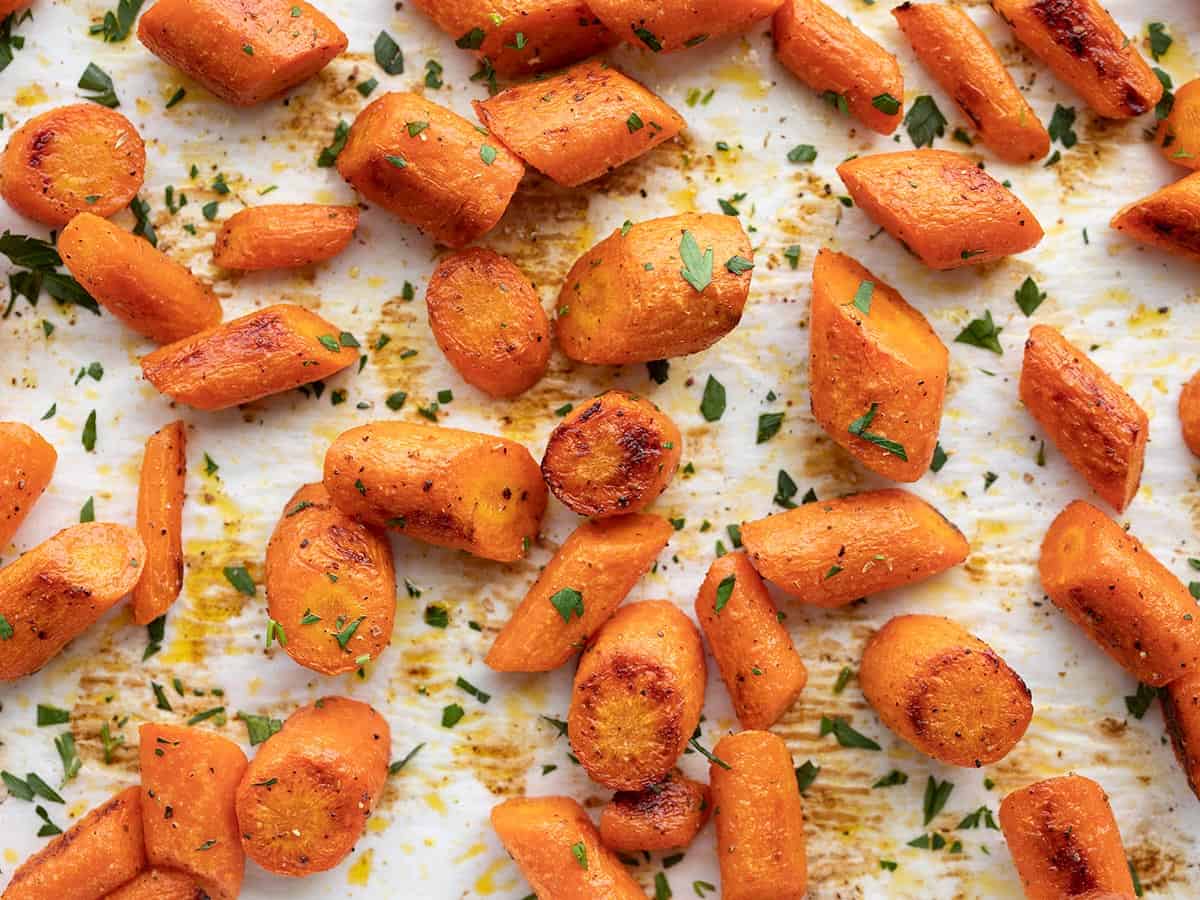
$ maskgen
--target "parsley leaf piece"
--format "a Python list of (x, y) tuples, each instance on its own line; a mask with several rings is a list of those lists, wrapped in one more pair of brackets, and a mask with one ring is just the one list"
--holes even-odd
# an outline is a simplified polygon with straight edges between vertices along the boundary
[(1004, 328), (997, 328), (988, 309), (982, 319), (977, 318), (970, 321), (955, 339), (955, 341), (988, 350), (998, 355), (1003, 355), (1003, 349), (999, 341), (999, 336)]
[(573, 612), (581, 620), (584, 613), (583, 594), (574, 588), (566, 587), (561, 589), (551, 596), (550, 601), (565, 623), (569, 623)]
[(720, 420), (726, 410), (726, 393), (724, 385), (710, 374), (706, 381), (700, 408), (700, 412), (706, 421), (711, 422)]
[(374, 58), (378, 65), (389, 75), (395, 75), (402, 74), (404, 70), (404, 59), (402, 50), (397, 43), (387, 31), (383, 30), (379, 34), (374, 43)]
[(713, 271), (713, 251), (711, 247), (702, 253), (693, 235), (688, 230), (684, 230), (680, 244), (680, 254), (684, 267), (681, 271), (681, 276), (700, 294), (711, 284)]
[(915, 147), (932, 146), (935, 138), (944, 136), (947, 121), (930, 95), (920, 95), (913, 103), (905, 117), (903, 123)]
[(845, 719), (826, 716), (822, 716), (819, 725), (819, 737), (832, 733), (840, 746), (850, 748), (880, 751), (881, 747), (877, 742), (855, 730)]
[(1017, 305), (1027, 317), (1032, 315), (1046, 298), (1046, 293), (1040, 290), (1037, 284), (1032, 277), (1027, 277), (1014, 294)]
[(736, 581), (736, 575), (730, 574), (720, 581), (717, 587), (716, 592), (714, 608), (714, 612), (719, 615), (722, 610), (727, 604), (732, 594)]
[(867, 430), (874, 419), (878, 408), (878, 403), (872, 403), (870, 409), (848, 426), (849, 433), (878, 446), (882, 449), (906, 461), (908, 459), (906, 451), (903, 445)]

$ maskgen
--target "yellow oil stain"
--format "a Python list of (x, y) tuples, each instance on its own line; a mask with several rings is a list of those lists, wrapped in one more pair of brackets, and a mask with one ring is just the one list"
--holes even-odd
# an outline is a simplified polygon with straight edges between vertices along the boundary
[(1152, 381), (1154, 388), (1160, 393), (1164, 394), (1168, 393), (1169, 387), (1166, 380), (1163, 376), (1155, 376)]
[(1131, 328), (1145, 328), (1159, 326), (1166, 322), (1170, 313), (1169, 308), (1151, 308), (1139, 303), (1136, 309), (1129, 317), (1127, 321)]
[(390, 819), (385, 818), (378, 816), (374, 816), (368, 820), (366, 830), (372, 833), (380, 833), (386, 830), (391, 823)]
[(5, 862), (14, 865), (19, 861), (20, 857), (16, 850), (12, 848), (5, 848), (4, 855)]
[(385, 280), (378, 276), (370, 276), (367, 280), (368, 287), (375, 289), (381, 288), (385, 284)]
[(668, 201), (673, 209), (678, 213), (691, 212), (697, 211), (696, 190), (694, 186), (689, 186), (673, 191), (668, 194)]
[(136, 99), (135, 104), (139, 113), (145, 115), (149, 113), (152, 108), (150, 103), (143, 98), (140, 97)]
[(425, 801), (429, 807), (440, 814), (445, 815), (448, 811), (444, 801), (438, 792), (433, 792), (425, 796)]
[(594, 229), (591, 224), (585, 222), (578, 230), (576, 241), (576, 249), (578, 253), (582, 254), (591, 248), (596, 242), (596, 234)]
[(481, 896), (489, 896), (499, 891), (507, 892), (515, 887), (515, 879), (508, 879), (498, 884), (496, 875), (507, 867), (508, 861), (502, 857), (493, 861), (474, 883), (474, 892)]
[(455, 863), (462, 863), (467, 861), (486, 852), (486, 846), (482, 843), (475, 843), (469, 847), (466, 851), (454, 860)]
[(1005, 536), (1009, 533), (1009, 524), (1003, 520), (982, 519), (977, 522), (977, 539), (980, 541), (986, 541), (997, 540)]
[(367, 886), (371, 871), (373, 850), (369, 849), (361, 854), (358, 858), (350, 867), (347, 873), (347, 880), (349, 884), (357, 886)]
[(44, 89), (40, 84), (36, 82), (32, 84), (18, 89), (14, 97), (15, 104), (20, 107), (28, 107), (37, 105), (48, 101), (48, 96)]
[(723, 66), (716, 71), (717, 77), (724, 82), (737, 86), (743, 99), (758, 100), (763, 99), (767, 96), (769, 89), (769, 83), (763, 78), (761, 69), (744, 62), (733, 62)]
[(236, 540), (190, 540), (185, 547), (185, 570), (184, 595), (188, 601), (181, 614), (175, 616), (169, 644), (162, 657), (166, 663), (201, 663), (205, 657), (208, 642), (228, 629), (227, 623), (241, 612), (248, 599), (231, 586), (223, 571), (226, 566), (246, 565), (256, 582), (261, 581), (261, 576), (249, 563), (251, 556), (246, 547)]

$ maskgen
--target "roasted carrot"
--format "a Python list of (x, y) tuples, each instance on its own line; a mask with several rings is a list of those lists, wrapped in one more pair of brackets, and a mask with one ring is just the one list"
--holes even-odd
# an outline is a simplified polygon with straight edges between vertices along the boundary
[(894, 617), (867, 642), (857, 677), (864, 694), (885, 724), (917, 749), (946, 764), (976, 768), (999, 761), (1007, 755), (1024, 734), (1032, 718), (1031, 693), (1023, 680), (988, 645), (948, 618), (924, 615), (909, 615)]
[(235, 811), (235, 793), (247, 767), (247, 758), (235, 743), (211, 731), (187, 726), (147, 723), (139, 727), (139, 753), (141, 780), (141, 802), (146, 852), (149, 865), (180, 870), (196, 878), (213, 900), (233, 900), (241, 891), (245, 862)]
[(521, 444), (499, 437), (444, 427), (424, 426), (395, 421), (381, 421), (353, 428), (339, 435), (327, 451), (324, 466), (324, 484), (333, 501), (342, 511), (367, 524), (396, 530), (415, 540), (466, 551), (483, 558), (509, 562), (522, 558), (538, 531), (548, 495), (535, 461)]
[(11, 680), (36, 672), (73, 639), (84, 632), (136, 585), (145, 564), (146, 548), (136, 531), (126, 526), (93, 522), (71, 526), (30, 550), (0, 570), (0, 629), (8, 633), (0, 659), (0, 681)]
[(427, 232), (435, 241), (456, 249), (465, 246), (492, 229), (503, 215), (524, 172), (524, 164), (499, 141), (448, 109), (411, 93), (384, 93), (358, 114), (336, 163), (339, 173), (366, 199), (383, 207), (401, 219)]
[(170, 869), (150, 868), (145, 870), (132, 880), (105, 896), (104, 900), (205, 900), (209, 895), (192, 876)]
[(1173, 681), (1159, 690), (1166, 733), (1170, 737), (1177, 760), (1194, 794), (1200, 799), (1200, 673), (1192, 673)]
[(814, 263), (810, 331), (810, 369), (811, 403), (814, 416), (826, 433), (869, 469), (896, 481), (917, 482), (927, 471), (936, 448), (949, 369), (949, 352), (923, 315), (890, 286), (848, 256), (822, 248)]
[(162, 347), (141, 359), (142, 374), (154, 387), (174, 400), (202, 410), (221, 410), (295, 388), (330, 376), (358, 361), (358, 350), (342, 343), (340, 331), (328, 321), (298, 305), (277, 303)]
[(143, 829), (138, 786), (133, 786), (121, 791), (77, 821), (73, 826), (26, 860), (15, 872), (2, 895), (3, 900), (99, 900), (139, 874), (147, 863), (143, 842)]
[(761, 579), (743, 551), (718, 557), (710, 566), (695, 601), (696, 616), (707, 639), (741, 725), (748, 729), (768, 729), (788, 710), (807, 683), (807, 670), (796, 650)]
[(616, 43), (616, 38), (603, 26), (583, 0), (419, 0), (413, 0), (413, 5), (430, 17), (460, 48), (472, 50), (502, 75), (517, 75), (558, 68), (601, 52)]
[(751, 562), (761, 575), (806, 604), (828, 607), (842, 606), (864, 596), (929, 578), (965, 560), (970, 547), (960, 531), (934, 508), (916, 496), (898, 488), (858, 493), (827, 501), (814, 502), (742, 525), (742, 540)]
[(236, 812), (245, 853), (266, 870), (281, 875), (304, 876), (332, 868), (345, 858), (361, 835), (387, 779), (391, 733), (387, 722), (367, 704), (341, 697), (326, 697), (291, 714), (280, 731), (264, 742), (246, 770), (237, 789)]
[(1200, 260), (1200, 172), (1196, 172), (1166, 186), (1146, 197), (1129, 203), (1116, 213), (1110, 222), (1110, 226), (1136, 240), (1188, 258), (1194, 261)]
[(579, 803), (572, 798), (556, 796), (510, 798), (494, 807), (490, 816), (493, 829), (537, 896), (546, 900), (645, 900), (644, 893), (616, 856), (603, 845), (593, 823)]
[(1070, 503), (1050, 526), (1042, 542), (1039, 569), (1043, 588), (1054, 604), (1086, 632), (1109, 656), (1144, 683), (1158, 687), (1200, 669), (1200, 616), (1196, 616), (1196, 603), (1183, 583), (1154, 557), (1140, 541), (1098, 509), (1080, 500)]
[(323, 484), (317, 483), (302, 486), (288, 501), (266, 548), (265, 581), (269, 614), (285, 635), (280, 641), (287, 653), (299, 664), (326, 675), (352, 672), (362, 666), (364, 657), (375, 660), (390, 643), (395, 614), (396, 582), (391, 544), (384, 532), (357, 521), (335, 508)]
[(745, 731), (722, 738), (712, 751), (718, 761), (710, 763), (710, 777), (723, 900), (799, 900), (807, 894), (807, 861), (802, 803), (788, 748), (781, 738), (767, 731)]
[(655, 52), (673, 52), (701, 45), (711, 39), (747, 31), (757, 22), (770, 16), (779, 7), (781, 0), (690, 0), (686, 3), (662, 3), (655, 0), (588, 0), (590, 8), (611, 31), (626, 43)]
[(674, 768), (661, 782), (639, 791), (618, 791), (602, 810), (599, 825), (600, 840), (607, 848), (616, 852), (656, 851), (687, 847), (707, 822), (712, 810), (708, 785), (687, 778)]
[(1132, 501), (1140, 484), (1149, 429), (1148, 416), (1138, 403), (1078, 348), (1052, 327), (1040, 325), (1032, 327), (1026, 342), (1019, 387), (1020, 398), (1032, 416), (1040, 423), (1051, 441), (1101, 498), (1120, 513)]
[(1174, 93), (1174, 98), (1170, 111), (1158, 124), (1157, 141), (1165, 158), (1188, 169), (1200, 169), (1200, 77), (1181, 85)]
[(706, 668), (700, 636), (694, 624), (673, 604), (660, 600), (636, 602), (623, 607), (596, 632), (583, 654), (576, 674), (568, 718), (568, 735), (576, 757), (592, 780), (616, 790), (640, 790), (657, 783), (671, 770), (697, 727), (704, 699)]
[(357, 227), (359, 216), (358, 207), (311, 204), (275, 204), (243, 209), (225, 221), (214, 245), (213, 260), (218, 267), (242, 270), (258, 270), (305, 266), (327, 260), (341, 253), (349, 244)]
[(431, 331), (448, 361), (468, 383), (494, 397), (516, 396), (534, 385), (546, 373), (551, 351), (550, 325), (535, 288), (526, 276), (508, 259), (485, 248), (469, 248), (443, 257), (429, 278), (426, 300)]
[(78, 103), (55, 108), (27, 120), (10, 138), (0, 162), (0, 194), (17, 213), (52, 227), (61, 227), (82, 211), (107, 218), (127, 206), (142, 187), (146, 162), (144, 142), (133, 124), (119, 112), (91, 103)]
[(6, 547), (50, 482), (56, 466), (57, 452), (37, 431), (22, 423), (16, 422), (0, 422), (0, 544), (0, 548)]
[(483, 125), (523, 161), (560, 184), (573, 187), (602, 176), (678, 134), (686, 124), (681, 116), (656, 95), (603, 60), (589, 60), (553, 77), (511, 87), (482, 102), (474, 101), (474, 107)]
[(784, 66), (811, 88), (828, 97), (832, 95), (834, 107), (850, 112), (866, 126), (881, 134), (891, 134), (903, 119), (904, 82), (900, 66), (894, 56), (821, 0), (786, 0), (774, 15), (772, 30), (776, 55)]
[(1138, 116), (1154, 107), (1162, 97), (1163, 87), (1137, 49), (1136, 42), (1129, 39), (1098, 0), (992, 0), (992, 6), (1013, 28), (1017, 37), (1061, 79), (1072, 87), (1102, 117), (1117, 119)]
[(1103, 789), (1091, 779), (1072, 774), (1040, 781), (1006, 795), (1000, 806), (999, 821), (1028, 900), (1061, 900), (1074, 897), (1114, 896), (1133, 898), (1134, 890), (1129, 867), (1117, 824)]
[(874, 221), (902, 243), (930, 268), (942, 270), (989, 262), (1030, 249), (1040, 242), (1044, 231), (1031, 211), (1012, 193), (969, 158), (951, 151), (928, 149), (860, 156), (842, 163), (837, 170), (854, 202)]
[(218, 324), (222, 317), (221, 305), (212, 290), (193, 275), (186, 267), (172, 259), (145, 240), (96, 215), (84, 211), (73, 218), (59, 235), (58, 248), (64, 264), (85, 290), (118, 319), (133, 330), (159, 343), (177, 341)]
[(676, 424), (651, 401), (626, 391), (609, 390), (567, 414), (550, 435), (540, 468), (547, 484), (557, 498), (576, 513), (597, 519), (643, 510), (665, 490), (675, 474), (682, 452), (682, 437)]
[(134, 621), (140, 625), (146, 625), (166, 613), (179, 595), (183, 579), (182, 517), (186, 474), (186, 433), (184, 423), (177, 419), (156, 432), (146, 443), (140, 474), (137, 509), (137, 529), (146, 547), (146, 562), (143, 572), (132, 593)]
[(589, 637), (607, 621), (667, 543), (674, 529), (666, 519), (655, 515), (633, 514), (609, 519), (583, 522), (567, 539), (544, 569), (496, 638), (484, 661), (494, 670), (510, 672), (550, 671), (566, 663), (587, 641)]
[(0, 0), (0, 16), (5, 16), (30, 4), (33, 0)]
[(1048, 133), (1018, 87), (985, 34), (962, 8), (941, 3), (905, 3), (891, 10), (922, 64), (952, 98), (978, 131), (984, 144), (1002, 159), (1016, 164), (1041, 159), (1049, 152), (1050, 140)]
[(194, 79), (218, 97), (236, 106), (250, 106), (277, 97), (316, 74), (348, 46), (347, 36), (327, 17), (304, 0), (159, 0), (139, 18), (138, 38), (152, 53)]
[[(562, 351), (571, 359), (592, 364), (620, 364), (649, 361), (698, 352), (717, 342), (739, 323), (749, 290), (753, 260), (749, 240), (736, 216), (688, 213), (622, 227), (581, 256), (571, 269), (559, 295), (555, 328)], [(711, 274), (704, 261), (707, 257), (711, 263)]]
[(1178, 409), (1184, 441), (1191, 452), (1200, 457), (1200, 372), (1196, 372), (1183, 387), (1178, 404)]

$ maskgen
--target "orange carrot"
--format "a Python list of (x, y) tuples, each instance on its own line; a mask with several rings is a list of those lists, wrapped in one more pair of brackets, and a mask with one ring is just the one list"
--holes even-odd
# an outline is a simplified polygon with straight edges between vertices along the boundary
[(245, 862), (234, 806), (236, 789), (248, 765), (245, 755), (235, 743), (213, 732), (187, 726), (146, 723), (139, 727), (142, 813), (146, 851), (149, 864), (180, 870), (196, 878), (213, 900), (233, 900), (240, 894)]
[(316, 204), (275, 204), (243, 209), (225, 221), (214, 245), (213, 260), (216, 265), (225, 268), (244, 270), (258, 270), (304, 266), (327, 260), (341, 253), (350, 243), (359, 220), (359, 212), (356, 206), (332, 206)]
[(13, 422), (0, 422), (0, 548), (6, 547), (51, 480), (57, 461), (57, 452), (38, 432), (23, 423)]
[(1177, 679), (1159, 690), (1166, 733), (1170, 737), (1177, 760), (1194, 794), (1200, 799), (1200, 671)]
[(1178, 409), (1184, 441), (1191, 452), (1195, 455), (1200, 456), (1200, 372), (1196, 372), (1189, 380), (1182, 389), (1178, 405)]
[(1200, 172), (1195, 172), (1166, 186), (1146, 197), (1127, 204), (1113, 216), (1110, 226), (1136, 240), (1195, 261), (1200, 260), (1200, 199)]
[(137, 529), (146, 547), (146, 566), (132, 593), (134, 622), (145, 625), (165, 614), (180, 594), (183, 579), (182, 514), (186, 474), (186, 430), (181, 419), (165, 426), (149, 438), (146, 444), (140, 475), (137, 510)]
[(687, 847), (707, 822), (712, 810), (708, 786), (685, 777), (675, 768), (660, 782), (642, 791), (618, 791), (601, 812), (599, 829), (601, 842), (609, 849), (618, 852), (656, 851)]
[(1174, 91), (1174, 100), (1169, 113), (1159, 123), (1156, 139), (1165, 158), (1174, 163), (1189, 169), (1200, 169), (1200, 77), (1182, 85)]
[(600, 20), (619, 38), (632, 45), (655, 52), (673, 52), (701, 45), (711, 39), (747, 31), (757, 22), (770, 16), (779, 7), (781, 0), (689, 0), (685, 3), (663, 3), (656, 0), (588, 0), (589, 6)]
[(171, 869), (149, 868), (116, 890), (106, 895), (104, 900), (206, 900), (209, 896), (206, 892), (192, 876)]
[[(654, 515), (634, 514), (581, 524), (563, 543), (496, 638), (484, 661), (493, 669), (508, 672), (550, 671), (564, 664), (607, 621), (667, 543), (674, 529), (666, 519)], [(577, 593), (581, 607), (570, 605)]]

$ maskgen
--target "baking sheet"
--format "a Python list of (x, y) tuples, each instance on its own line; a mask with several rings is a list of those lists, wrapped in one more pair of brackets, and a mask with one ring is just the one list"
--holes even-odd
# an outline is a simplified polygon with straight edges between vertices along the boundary
[[(569, 191), (530, 173), (501, 224), (482, 242), (512, 257), (537, 284), (549, 310), (572, 260), (620, 223), (737, 201), (757, 254), (751, 296), (742, 325), (709, 351), (671, 362), (669, 382), (656, 386), (641, 365), (619, 369), (573, 365), (556, 352), (547, 377), (514, 402), (493, 402), (462, 382), (436, 350), (420, 298), (437, 253), (429, 241), (379, 209), (367, 209), (350, 250), (316, 269), (242, 275), (214, 270), (208, 252), (221, 222), (245, 204), (354, 201), (335, 171), (313, 165), (338, 123), (366, 105), (353, 84), (375, 76), (382, 90), (417, 90), (469, 117), (475, 63), (414, 10), (378, 0), (324, 0), (320, 5), (350, 36), (350, 50), (286, 100), (243, 112), (227, 107), (147, 53), (135, 39), (108, 45), (87, 34), (106, 3), (37, 1), (24, 48), (0, 78), (1, 139), (29, 116), (79, 97), (75, 83), (89, 60), (113, 75), (121, 106), (148, 141), (145, 189), (161, 248), (213, 282), (229, 318), (278, 300), (304, 304), (360, 338), (369, 362), (330, 379), (322, 398), (289, 393), (217, 415), (174, 409), (140, 378), (137, 360), (150, 346), (107, 316), (20, 300), (0, 326), (0, 416), (37, 426), (60, 453), (54, 481), (3, 556), (5, 562), (73, 521), (90, 495), (99, 519), (132, 523), (142, 442), (152, 430), (180, 415), (190, 426), (185, 590), (170, 614), (162, 651), (143, 663), (146, 634), (121, 606), (35, 676), (0, 688), (0, 768), (62, 778), (52, 739), (66, 727), (36, 728), (36, 703), (67, 707), (84, 766), (48, 812), (62, 828), (137, 775), (135, 730), (141, 721), (178, 721), (222, 702), (230, 715), (220, 732), (247, 745), (238, 710), (281, 717), (319, 695), (342, 692), (372, 703), (391, 721), (394, 759), (425, 746), (390, 784), (354, 853), (333, 871), (297, 882), (248, 866), (244, 898), (523, 898), (529, 890), (487, 825), (489, 807), (508, 795), (568, 793), (595, 811), (608, 797), (568, 760), (568, 742), (538, 715), (565, 718), (573, 665), (546, 676), (494, 675), (481, 662), (493, 636), (577, 519), (553, 500), (530, 560), (507, 567), (395, 538), (400, 587), (394, 642), (360, 677), (320, 678), (264, 644), (265, 598), (238, 595), (221, 567), (244, 564), (258, 581), (268, 534), (297, 485), (318, 479), (325, 447), (339, 431), (376, 418), (420, 419), (416, 409), (451, 388), (440, 421), (522, 440), (539, 459), (558, 407), (616, 385), (648, 394), (680, 424), (694, 476), (678, 477), (654, 509), (687, 522), (630, 598), (668, 597), (687, 610), (727, 524), (770, 513), (779, 469), (822, 497), (884, 485), (834, 445), (810, 417), (807, 379), (809, 270), (822, 245), (851, 253), (921, 308), (951, 350), (951, 374), (941, 438), (950, 462), (912, 487), (960, 525), (973, 547), (967, 564), (926, 583), (828, 613), (777, 598), (811, 677), (802, 697), (774, 729), (787, 739), (797, 765), (811, 759), (822, 771), (804, 799), (812, 897), (1017, 898), (1022, 893), (999, 831), (955, 828), (962, 816), (1031, 781), (1073, 770), (1097, 779), (1110, 794), (1129, 856), (1149, 897), (1195, 897), (1200, 808), (1170, 754), (1157, 704), (1139, 722), (1123, 703), (1136, 685), (1042, 597), (1035, 570), (1037, 546), (1052, 516), (1088, 489), (1051, 447), (1038, 467), (1039, 430), (1015, 398), (1024, 335), (1035, 321), (1060, 327), (1124, 385), (1152, 417), (1143, 488), (1123, 519), (1182, 578), (1200, 551), (1198, 465), (1182, 446), (1174, 407), (1182, 383), (1200, 364), (1195, 266), (1137, 247), (1106, 228), (1114, 208), (1182, 175), (1145, 142), (1150, 117), (1127, 123), (1098, 122), (1074, 95), (1024, 52), (985, 2), (967, 2), (1047, 123), (1056, 103), (1076, 107), (1079, 141), (1056, 166), (1013, 167), (948, 139), (964, 118), (917, 64), (883, 3), (831, 2), (901, 58), (908, 101), (931, 92), (951, 123), (940, 145), (978, 156), (1034, 209), (1048, 234), (1037, 250), (984, 267), (932, 274), (838, 196), (845, 192), (833, 169), (846, 156), (910, 146), (863, 130), (801, 86), (773, 60), (767, 26), (666, 58), (621, 47), (609, 57), (685, 114), (684, 135), (588, 187)], [(842, 667), (856, 668), (866, 637), (892, 615), (917, 611), (953, 616), (991, 644), (1032, 688), (1036, 717), (1022, 742), (1003, 762), (978, 771), (951, 769), (921, 756), (882, 727), (852, 680), (840, 696), (831, 689)], [(1171, 0), (1109, 0), (1115, 18), (1144, 45), (1147, 22), (1165, 21), (1175, 42), (1160, 64), (1179, 84), (1195, 75), (1200, 8)], [(693, 881), (718, 882), (711, 824), (669, 870), (657, 853), (635, 871), (648, 893), (663, 870), (676, 897), (694, 896)], [(29, 853), (42, 846), (33, 805), (0, 794), (0, 887)], [(959, 854), (906, 847), (922, 830), (922, 793), (929, 774), (956, 785), (934, 827), (963, 845)], [(882, 753), (840, 748), (816, 729), (823, 714), (842, 715), (883, 745)], [(1003, 356), (950, 341), (965, 324), (988, 309), (1002, 328)], [(737, 727), (724, 689), (710, 664), (704, 744)], [(370, 48), (383, 27), (403, 46), (406, 71), (392, 78), (375, 66)], [(725, 383), (730, 406), (720, 423), (706, 424), (697, 409), (709, 373)], [(1012, 301), (1027, 274), (1049, 295), (1031, 320)], [(785, 411), (781, 434), (762, 446), (753, 442), (758, 414)], [(170, 713), (156, 709), (150, 683), (184, 682)], [(125, 739), (106, 766), (99, 735), (102, 722)], [(0, 208), (0, 226), (45, 237), (45, 230)], [(84, 452), (79, 433), (94, 408), (99, 428), (95, 453)], [(819, 148), (813, 165), (787, 163), (786, 151), (802, 142)], [(467, 713), (452, 731), (440, 727), (441, 707), (457, 701)], [(870, 784), (894, 767), (909, 774), (907, 785), (871, 790)], [(454, 687), (459, 674), (493, 695), (486, 706)], [(446, 631), (423, 624), (428, 603), (449, 608)], [(187, 194), (188, 206), (173, 216), (162, 201), (167, 185)], [(426, 60), (444, 65), (444, 88), (423, 87)], [(690, 753), (681, 764), (692, 777), (706, 777), (705, 761)], [(92, 360), (104, 364), (103, 380), (75, 377)], [(398, 414), (382, 402), (396, 389), (410, 396)], [(222, 197), (209, 187), (219, 172), (232, 189)], [(163, 105), (181, 84), (188, 96), (169, 111)], [(794, 271), (783, 254), (794, 243), (803, 249)], [(221, 201), (215, 222), (200, 215), (209, 200)], [(204, 453), (220, 467), (205, 475)]]

